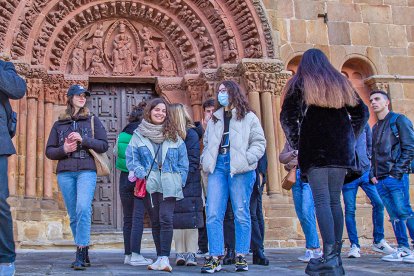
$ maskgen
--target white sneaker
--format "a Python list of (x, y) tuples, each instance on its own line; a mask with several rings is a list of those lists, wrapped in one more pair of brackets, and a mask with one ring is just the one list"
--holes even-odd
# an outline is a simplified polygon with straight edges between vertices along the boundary
[(147, 269), (150, 270), (160, 270), (159, 267), (160, 269), (161, 258), (163, 257), (158, 256), (156, 261), (153, 263), (147, 266)]
[(197, 266), (197, 260), (195, 254), (196, 253), (188, 253), (185, 264), (187, 265), (185, 266)]
[(124, 262), (124, 264), (128, 264), (129, 266), (131, 259), (131, 254), (129, 255), (125, 255)]
[(186, 262), (186, 257), (184, 253), (176, 253), (176, 258), (175, 262), (177, 266), (184, 266)]
[(138, 254), (133, 252), (131, 256), (130, 263), (130, 265), (134, 266), (151, 265), (153, 263), (152, 259), (148, 259), (144, 258), (141, 254)]
[(406, 257), (410, 255), (411, 253), (410, 249), (405, 247), (399, 247), (394, 253), (387, 255), (383, 257), (382, 258), (383, 261), (394, 262), (402, 262), (404, 257)]
[(159, 270), (169, 272), (173, 271), (172, 270), (172, 268), (169, 262), (169, 258), (167, 256), (163, 256), (162, 258), (161, 256), (161, 259), (159, 267), (158, 271)]
[(360, 253), (360, 249), (356, 244), (352, 244), (350, 250), (348, 254), (348, 258), (359, 258), (361, 257)]
[(298, 260), (304, 262), (308, 262), (313, 258), (318, 258), (322, 257), (323, 253), (321, 251), (317, 252), (313, 250), (309, 249), (307, 249), (304, 255), (305, 256), (298, 257)]
[(372, 247), (372, 250), (380, 253), (387, 254), (391, 254), (395, 252), (395, 249), (390, 246), (383, 238), (379, 243), (373, 243), (371, 249)]
[(411, 253), (411, 254), (405, 257), (403, 257), (403, 262), (406, 263), (413, 263), (414, 265), (414, 251), (412, 252)]

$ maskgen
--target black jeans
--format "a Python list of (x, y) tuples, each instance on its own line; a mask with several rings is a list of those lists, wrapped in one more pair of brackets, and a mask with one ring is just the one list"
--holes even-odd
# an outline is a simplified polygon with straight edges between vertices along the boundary
[(3, 155), (0, 155), (0, 263), (10, 263), (15, 261), (16, 254), (15, 253), (15, 247), (13, 235), (13, 225), (12, 218), (9, 205), (6, 200), (9, 196), (8, 181), (8, 163), (7, 156)]
[(173, 235), (173, 220), (176, 198), (172, 197), (167, 198), (163, 199), (163, 194), (156, 192), (145, 198), (146, 204), (150, 204), (151, 199), (152, 197), (152, 207), (150, 213), (151, 222), (152, 226), (152, 233), (154, 241), (156, 248), (157, 256), (169, 256), (171, 251), (171, 246)]
[(341, 203), (341, 193), (346, 171), (346, 169), (340, 168), (313, 168), (308, 174), (309, 183), (311, 187), (315, 205), (316, 214), (320, 231), (324, 244), (333, 244), (337, 241), (341, 241), (342, 239), (344, 224), (344, 218)]
[(123, 231), (124, 243), (125, 255), (129, 255), (133, 252), (139, 254), (140, 254), (142, 234), (143, 234), (144, 217), (145, 209), (144, 203), (144, 199), (138, 198), (133, 195), (135, 183), (130, 182), (128, 179), (128, 173), (124, 172), (121, 172), (120, 177), (119, 190), (123, 212), (124, 223), (123, 224)]
[(235, 233), (234, 214), (232, 209), (232, 205), (230, 199), (227, 203), (227, 207), (223, 223), (223, 232), (224, 236), (225, 248), (230, 249), (235, 249)]
[(252, 251), (264, 250), (264, 223), (262, 203), (262, 193), (263, 189), (255, 185), (253, 189), (250, 201), (250, 211), (252, 228), (251, 241), (251, 246)]
[(204, 207), (203, 213), (204, 227), (200, 228), (198, 228), (198, 235), (199, 233), (198, 240), (198, 246), (200, 251), (203, 252), (208, 252), (208, 238), (206, 224), (206, 216), (205, 209)]

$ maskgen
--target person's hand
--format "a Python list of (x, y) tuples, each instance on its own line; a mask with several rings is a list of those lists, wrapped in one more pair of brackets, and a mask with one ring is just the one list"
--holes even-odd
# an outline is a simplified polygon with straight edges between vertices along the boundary
[(76, 141), (82, 143), (82, 139), (81, 135), (77, 132), (73, 132), (69, 134), (68, 138), (73, 141)]
[(77, 150), (77, 141), (66, 138), (65, 137), (64, 149), (65, 153), (69, 153), (73, 152)]
[(378, 179), (377, 181), (376, 177), (372, 177), (374, 178), (371, 178), (371, 182), (374, 184), (377, 184), (378, 183)]
[(131, 182), (135, 182), (137, 181), (137, 177), (135, 175), (133, 171), (130, 171), (128, 176), (128, 180)]

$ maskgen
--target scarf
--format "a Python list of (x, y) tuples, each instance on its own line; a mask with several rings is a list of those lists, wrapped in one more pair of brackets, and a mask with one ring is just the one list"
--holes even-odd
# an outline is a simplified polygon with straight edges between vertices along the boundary
[(138, 128), (138, 131), (145, 137), (149, 139), (153, 142), (157, 144), (160, 144), (164, 142), (165, 138), (164, 134), (163, 133), (163, 125), (155, 125), (148, 122), (144, 119), (143, 119)]

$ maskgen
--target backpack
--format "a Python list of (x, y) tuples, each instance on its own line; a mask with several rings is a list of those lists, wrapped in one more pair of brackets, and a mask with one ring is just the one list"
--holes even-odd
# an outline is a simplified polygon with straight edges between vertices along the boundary
[(13, 111), (10, 103), (8, 98), (4, 97), (1, 97), (1, 102), (4, 107), (6, 113), (7, 121), (7, 125), (9, 134), (12, 139), (15, 136), (17, 128), (17, 113)]
[[(391, 130), (395, 137), (399, 140), (399, 133), (398, 128), (396, 124), (396, 121), (400, 115), (401, 114), (393, 113), (390, 119), (390, 126)], [(410, 172), (411, 174), (414, 173), (414, 159), (412, 159), (410, 165)]]

